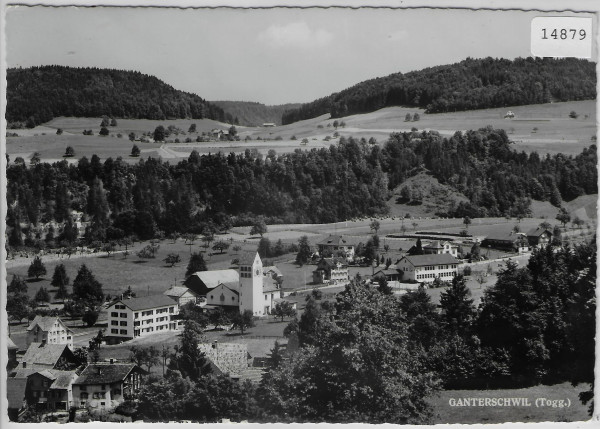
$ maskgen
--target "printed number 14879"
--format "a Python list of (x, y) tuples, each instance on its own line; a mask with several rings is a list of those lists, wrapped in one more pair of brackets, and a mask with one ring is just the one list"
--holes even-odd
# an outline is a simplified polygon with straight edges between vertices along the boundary
[(584, 40), (587, 36), (585, 29), (564, 29), (566, 28), (558, 29), (550, 29), (542, 28), (542, 39), (550, 39), (559, 40), (573, 39)]

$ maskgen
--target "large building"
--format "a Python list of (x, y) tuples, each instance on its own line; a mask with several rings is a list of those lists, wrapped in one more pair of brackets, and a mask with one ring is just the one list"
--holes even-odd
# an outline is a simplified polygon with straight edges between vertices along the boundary
[(257, 252), (255, 255), (245, 255), (239, 259), (239, 309), (241, 313), (247, 310), (251, 311), (254, 316), (267, 316), (275, 306), (275, 300), (281, 297), (281, 292), (278, 282), (269, 275), (263, 274), (263, 265), (260, 257)]
[(223, 270), (200, 271), (191, 275), (185, 280), (184, 285), (200, 296), (206, 296), (209, 291), (221, 284), (238, 287), (239, 281), (239, 274), (237, 270), (233, 269), (227, 269)]
[(511, 233), (498, 233), (487, 236), (481, 243), (481, 248), (490, 248), (512, 252), (523, 253), (529, 251), (529, 245), (527, 237), (522, 233), (509, 232)]
[(552, 237), (552, 233), (549, 229), (538, 227), (532, 229), (527, 232), (527, 238), (531, 247), (544, 247), (551, 243)]
[(179, 307), (176, 301), (166, 295), (161, 294), (144, 297), (124, 299), (113, 302), (107, 309), (108, 317), (107, 339), (129, 340), (135, 337), (147, 335), (157, 332), (178, 330), (180, 321), (173, 318), (179, 314)]
[(403, 272), (402, 281), (415, 281), (423, 283), (428, 283), (432, 282), (437, 278), (443, 281), (451, 281), (458, 273), (458, 267), (459, 261), (453, 256), (449, 254), (432, 254), (428, 255), (424, 255), (404, 256), (396, 265), (398, 269)]
[(67, 344), (49, 344), (42, 342), (40, 343), (31, 343), (22, 357), (19, 365), (17, 369), (49, 369), (70, 370), (78, 367), (81, 363), (71, 350)]
[(31, 343), (66, 344), (73, 350), (73, 332), (62, 322), (60, 318), (56, 317), (43, 316), (37, 315), (27, 328), (27, 337), (26, 342), (27, 348)]
[(344, 257), (348, 260), (353, 260), (355, 253), (355, 246), (342, 236), (340, 235), (329, 235), (329, 236), (317, 244), (320, 257), (321, 256), (340, 256)]
[(347, 284), (349, 281), (349, 276), (348, 265), (345, 259), (339, 258), (322, 258), (317, 265), (316, 269), (313, 272), (313, 282), (317, 284), (326, 283), (330, 284), (343, 285)]

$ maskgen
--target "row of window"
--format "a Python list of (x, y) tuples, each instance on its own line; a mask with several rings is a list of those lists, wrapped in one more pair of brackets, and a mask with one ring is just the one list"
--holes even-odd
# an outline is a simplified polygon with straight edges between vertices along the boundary
[(443, 272), (438, 274), (440, 275), (436, 275), (435, 273), (421, 274), (416, 275), (416, 279), (418, 280), (427, 279), (433, 279), (437, 277), (453, 277), (455, 274), (455, 272), (451, 271), (447, 272)]
[(111, 312), (111, 317), (116, 317), (127, 318), (127, 313), (121, 313), (115, 312)]
[(127, 326), (127, 321), (113, 321), (115, 320), (111, 321), (111, 325), (114, 326)]
[(114, 334), (118, 334), (127, 335), (127, 330), (125, 329), (117, 330), (119, 329), (111, 329), (111, 333)]
[(126, 307), (127, 306), (120, 304), (115, 305), (115, 308), (118, 309), (125, 309)]

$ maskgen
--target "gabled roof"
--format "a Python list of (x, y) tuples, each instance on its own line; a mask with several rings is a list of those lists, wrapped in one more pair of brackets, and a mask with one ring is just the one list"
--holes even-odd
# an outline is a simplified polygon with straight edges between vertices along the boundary
[(340, 235), (329, 235), (329, 236), (317, 244), (320, 245), (324, 245), (337, 246), (342, 245), (353, 246), (354, 244), (349, 242)]
[(217, 290), (217, 289), (221, 287), (221, 288), (230, 290), (233, 293), (237, 295), (239, 295), (239, 291), (225, 284), (220, 284), (215, 288), (210, 291), (213, 292)]
[(171, 297), (175, 297), (179, 298), (187, 292), (189, 292), (194, 295), (197, 296), (197, 294), (188, 288), (183, 286), (173, 286), (169, 289), (162, 293), (164, 294)]
[(344, 266), (348, 266), (347, 265), (346, 259), (337, 257), (333, 257), (331, 258), (321, 258), (317, 265), (319, 265), (324, 264), (331, 268), (335, 267), (338, 263)]
[(484, 240), (489, 240), (500, 241), (513, 242), (520, 238), (524, 238), (523, 237), (520, 233), (509, 232), (511, 233), (505, 233), (499, 232), (497, 233), (493, 233), (487, 236), (486, 236)]
[(209, 290), (217, 286), (221, 283), (239, 283), (239, 274), (237, 270), (231, 269), (224, 269), (226, 270), (221, 270), (203, 271), (194, 273), (193, 276), (195, 276), (204, 283), (204, 284)]
[(19, 349), (8, 335), (7, 338), (7, 346), (8, 350), (17, 350)]
[(378, 271), (377, 270), (373, 276), (373, 277), (377, 277), (379, 274), (388, 275), (397, 275), (399, 274), (399, 270), (394, 268), (390, 268), (388, 269), (382, 269)]
[(270, 272), (272, 272), (276, 274), (276, 276), (282, 276), (282, 274), (280, 270), (275, 266), (266, 266), (264, 267), (263, 268), (263, 274), (265, 274), (265, 275)]
[(69, 388), (74, 380), (76, 375), (76, 371), (54, 371), (56, 378), (49, 388), (54, 389), (60, 389), (64, 390)]
[(67, 344), (47, 344), (34, 342), (30, 344), (21, 361), (30, 366), (37, 365), (48, 365), (55, 366), (61, 356), (65, 353), (72, 355), (72, 353)]
[(57, 320), (61, 322), (65, 327), (65, 329), (72, 332), (58, 317), (48, 316), (43, 316), (37, 315), (27, 328), (27, 331), (34, 329), (36, 325), (40, 327), (41, 330), (47, 332), (52, 329), (54, 324)]
[(132, 371), (138, 371), (141, 373), (147, 373), (145, 371), (133, 363), (115, 363), (111, 364), (91, 364), (87, 366), (73, 383), (73, 384), (82, 385), (107, 384), (123, 381)]
[(247, 266), (248, 265), (253, 265), (257, 257), (262, 264), (262, 261), (259, 256), (257, 251), (253, 253), (249, 252), (251, 253), (245, 253), (241, 255), (238, 259), (238, 264), (239, 266), (243, 265)]
[(538, 227), (532, 229), (527, 232), (527, 236), (530, 237), (538, 237), (542, 235), (542, 234), (546, 232), (552, 235), (552, 231), (549, 231), (551, 230), (544, 228)]
[(161, 294), (157, 295), (152, 295), (144, 297), (126, 299), (118, 300), (111, 304), (108, 308), (110, 308), (119, 303), (123, 304), (132, 310), (135, 311), (150, 309), (158, 307), (170, 306), (175, 304), (173, 300), (168, 296)]
[(263, 292), (269, 292), (274, 291), (279, 289), (276, 280), (268, 276), (263, 278)]
[(15, 378), (9, 377), (7, 380), (7, 389), (8, 409), (22, 409), (24, 401), (27, 383), (27, 378)]
[(431, 249), (442, 249), (443, 247), (439, 240), (436, 240), (424, 246), (421, 247), (424, 249), (426, 248)]
[(431, 265), (452, 264), (458, 264), (459, 262), (455, 257), (450, 254), (425, 254), (427, 255), (422, 255), (406, 256), (403, 258), (409, 261), (415, 267)]

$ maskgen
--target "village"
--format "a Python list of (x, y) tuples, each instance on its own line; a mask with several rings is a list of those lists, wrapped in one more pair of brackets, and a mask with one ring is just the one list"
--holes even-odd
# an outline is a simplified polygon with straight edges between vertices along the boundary
[[(469, 279), (473, 292), (481, 296), (482, 285), (490, 286), (496, 273), (508, 259), (525, 265), (532, 250), (581, 238), (580, 229), (553, 227), (546, 221), (523, 232), (507, 223), (490, 235), (473, 235), (464, 229), (457, 232), (421, 230), (386, 233), (376, 249), (376, 255), (366, 262), (364, 241), (372, 242), (380, 230), (385, 231), (399, 222), (389, 219), (369, 220), (370, 235), (322, 234), (311, 248), (310, 256), (305, 266), (303, 282), (293, 282), (285, 261), (279, 266), (270, 259), (264, 263), (258, 252), (249, 250), (257, 244), (247, 243), (245, 253), (228, 256), (229, 267), (195, 272), (180, 283), (171, 285), (158, 293), (143, 295), (143, 284), (136, 288), (137, 292), (115, 296), (103, 305), (103, 312), (95, 326), (82, 330), (74, 319), (58, 315), (36, 315), (20, 334), (16, 326), (12, 328), (14, 341), (9, 337), (9, 375), (8, 382), (9, 412), (15, 420), (31, 403), (40, 412), (58, 421), (78, 421), (82, 415), (117, 415), (115, 411), (128, 395), (135, 393), (152, 370), (160, 371), (157, 358), (144, 369), (142, 360), (136, 360), (134, 350), (149, 347), (159, 348), (175, 344), (183, 329), (185, 309), (193, 307), (206, 314), (213, 323), (207, 327), (205, 341), (199, 347), (211, 363), (213, 370), (237, 380), (259, 382), (268, 363), (273, 347), (282, 347), (286, 354), (297, 349), (297, 339), (284, 337), (282, 330), (286, 324), (277, 323), (277, 318), (290, 320), (301, 315), (309, 295), (335, 301), (335, 294), (354, 279), (362, 280), (372, 287), (388, 286), (393, 294), (401, 295), (424, 287), (435, 296), (459, 274)], [(234, 319), (221, 316), (247, 313), (252, 322), (234, 323)], [(162, 353), (162, 373), (168, 356)], [(467, 229), (472, 220), (462, 219)], [(235, 329), (242, 329), (242, 335), (234, 334)], [(522, 223), (532, 225), (534, 218)], [(312, 278), (306, 279), (307, 269)]]

